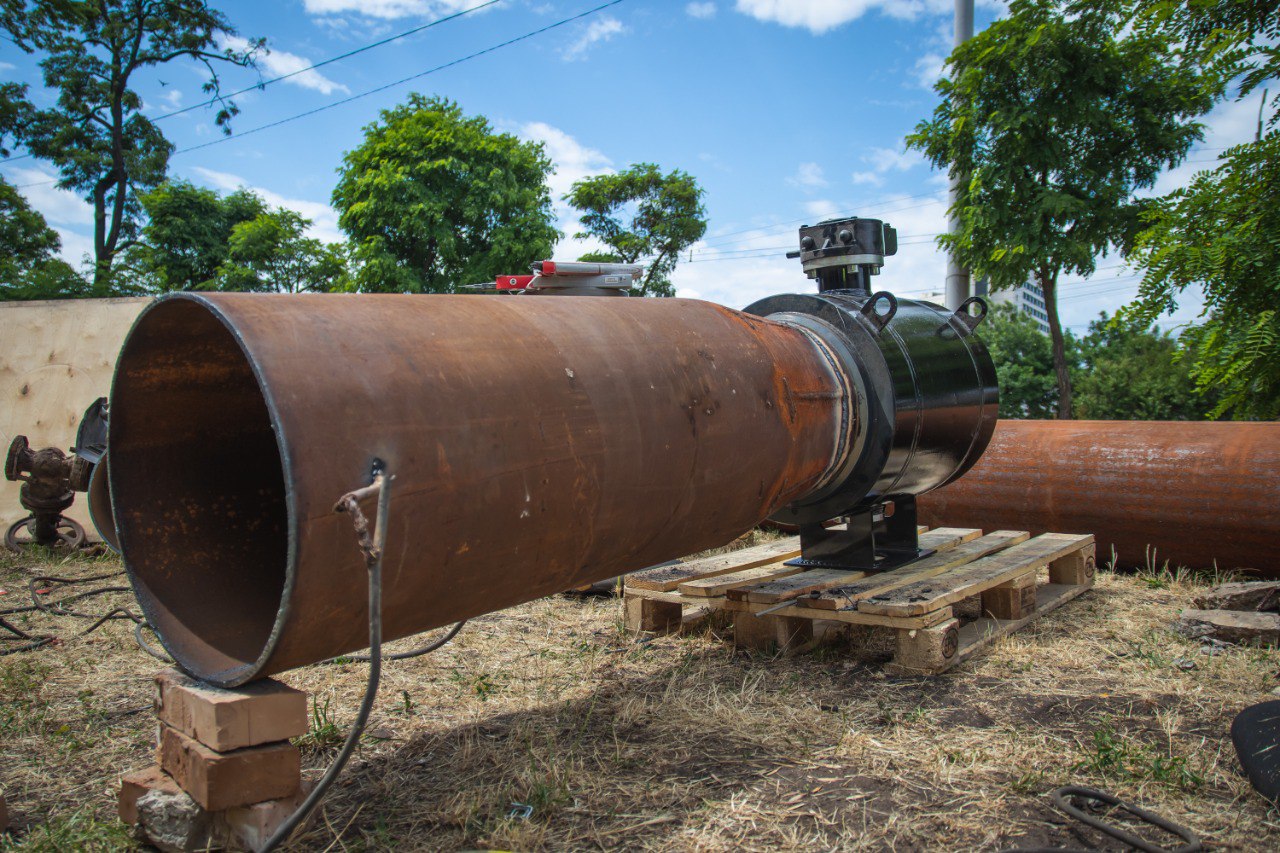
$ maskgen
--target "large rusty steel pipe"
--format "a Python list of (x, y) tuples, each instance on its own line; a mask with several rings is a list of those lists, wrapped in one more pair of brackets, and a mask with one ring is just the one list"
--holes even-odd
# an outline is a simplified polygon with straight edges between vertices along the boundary
[(1120, 565), (1130, 567), (1153, 563), (1196, 568), (1251, 569), (1273, 578), (1280, 575), (1280, 422), (1203, 422), (1055, 421), (999, 420), (988, 451), (965, 477), (919, 499), (920, 520), (927, 524), (1095, 534), (1104, 561), (1113, 551)]
[(574, 297), (505, 299), (468, 296), (179, 294), (156, 301), (136, 321), (118, 360), (111, 401), (109, 479), (118, 539), (138, 599), (169, 653), (194, 675), (225, 687), (360, 648), (366, 644), (365, 576), (348, 521), (330, 511), (337, 497), (368, 482), (379, 461), (396, 479), (384, 564), (384, 637), (395, 639), (721, 544), (790, 503), (829, 485), (857, 447), (860, 428), (848, 378), (818, 334), (700, 301)]

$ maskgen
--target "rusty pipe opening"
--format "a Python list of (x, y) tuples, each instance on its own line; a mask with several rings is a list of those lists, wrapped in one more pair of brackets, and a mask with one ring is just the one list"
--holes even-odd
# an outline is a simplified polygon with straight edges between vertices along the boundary
[(331, 512), (335, 498), (369, 477), (371, 459), (383, 459), (402, 485), (387, 531), (385, 629), (390, 641), (723, 543), (830, 480), (860, 428), (850, 413), (847, 384), (821, 346), (802, 330), (699, 301), (598, 299), (504, 300), (466, 296), (174, 294), (149, 306), (132, 329), (119, 358), (112, 397), (110, 487), (122, 553), (142, 607), (178, 664), (202, 679), (227, 686), (363, 648), (367, 640), (362, 564), (347, 527)]
[(267, 652), (288, 583), (288, 504), (283, 458), (267, 396), (240, 341), (219, 315), (193, 300), (168, 300), (154, 306), (135, 326), (117, 364), (112, 399), (119, 404), (110, 421), (111, 464), (109, 474), (119, 539), (140, 604), (171, 655), (203, 674), (228, 683), (253, 670)]

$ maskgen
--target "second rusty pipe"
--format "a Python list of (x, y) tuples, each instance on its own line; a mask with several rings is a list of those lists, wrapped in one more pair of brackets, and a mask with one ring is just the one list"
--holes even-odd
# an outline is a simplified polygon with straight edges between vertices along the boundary
[(999, 420), (987, 452), (967, 476), (920, 499), (920, 520), (926, 524), (1027, 530), (1035, 534), (1050, 531), (1096, 534), (1099, 557), (1129, 567), (1172, 565), (1195, 568), (1250, 569), (1269, 577), (1280, 577), (1280, 562), (1275, 549), (1280, 531), (1280, 422), (1023, 421)]

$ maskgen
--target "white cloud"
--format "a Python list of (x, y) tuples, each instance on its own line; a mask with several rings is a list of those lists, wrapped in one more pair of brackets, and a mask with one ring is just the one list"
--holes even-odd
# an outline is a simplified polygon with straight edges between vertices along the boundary
[(931, 52), (916, 59), (914, 69), (915, 81), (921, 88), (932, 91), (935, 84), (943, 75), (946, 56), (936, 52)]
[(42, 168), (16, 168), (5, 177), (15, 187), (23, 187), (19, 191), (25, 196), (30, 205), (41, 213), (51, 224), (70, 225), (91, 225), (93, 220), (91, 205), (71, 191), (58, 188), (54, 182), (58, 177), (56, 173)]
[(305, 11), (314, 15), (331, 15), (343, 13), (350, 13), (387, 20), (408, 17), (439, 17), (479, 5), (482, 0), (304, 0)]
[(599, 241), (573, 237), (581, 228), (573, 208), (562, 200), (574, 183), (584, 178), (613, 171), (611, 160), (601, 152), (583, 144), (564, 131), (543, 122), (531, 122), (520, 126), (517, 132), (521, 138), (543, 143), (547, 154), (554, 166), (554, 173), (547, 179), (558, 221), (557, 226), (564, 236), (557, 245), (554, 254), (556, 258), (568, 260), (576, 259), (585, 253), (606, 248)]
[(530, 122), (519, 127), (518, 134), (521, 138), (543, 143), (547, 154), (554, 164), (555, 170), (548, 182), (553, 199), (558, 205), (574, 183), (586, 177), (613, 172), (612, 163), (607, 156), (598, 150), (584, 145), (564, 131), (543, 122)]
[(583, 58), (588, 50), (597, 43), (608, 41), (615, 36), (626, 32), (626, 28), (619, 19), (606, 15), (593, 20), (582, 32), (577, 40), (562, 51), (563, 58), (570, 61)]
[(708, 19), (713, 18), (716, 14), (717, 8), (714, 2), (691, 2), (687, 4), (685, 11), (690, 16), (699, 19)]
[[(300, 71), (314, 63), (304, 57), (272, 48), (269, 52), (259, 55), (259, 61), (264, 70), (273, 78), (292, 73), (284, 82), (330, 95), (334, 92), (349, 93), (348, 87), (334, 81), (315, 70)], [(226, 46), (237, 51), (246, 51), (251, 44), (244, 38), (237, 36), (229, 36), (224, 39)]]
[[(761, 21), (778, 23), (784, 26), (805, 28), (816, 34), (821, 34), (855, 20), (872, 11), (877, 11), (886, 16), (901, 19), (915, 19), (925, 14), (934, 15), (953, 12), (953, 0), (737, 0), (735, 10)], [(995, 0), (985, 0), (982, 5), (991, 5)]]
[(812, 162), (805, 162), (800, 164), (795, 175), (787, 178), (787, 182), (793, 186), (805, 189), (815, 189), (827, 186), (828, 183), (819, 164)]
[(17, 66), (8, 62), (0, 61), (0, 72), (5, 72), (15, 70)]
[(345, 237), (338, 226), (338, 213), (326, 203), (286, 197), (269, 189), (252, 185), (240, 176), (195, 166), (191, 171), (202, 178), (208, 185), (222, 192), (230, 192), (242, 188), (248, 189), (256, 193), (270, 206), (287, 208), (295, 211), (313, 222), (307, 231), (310, 236), (328, 243), (344, 241)]
[(1217, 105), (1202, 121), (1205, 126), (1204, 139), (1179, 167), (1166, 172), (1160, 177), (1152, 190), (1141, 195), (1163, 195), (1187, 185), (1196, 172), (1215, 168), (1217, 156), (1223, 153), (1223, 149), (1253, 140), (1256, 129), (1258, 106), (1257, 96), (1245, 101), (1226, 101)]
[(32, 208), (40, 212), (61, 238), (61, 257), (74, 266), (78, 267), (93, 254), (93, 240), (91, 234), (93, 219), (92, 206), (72, 192), (58, 188), (54, 182), (57, 178), (56, 173), (37, 167), (33, 168), (17, 168), (5, 175), (6, 179), (19, 190)]
[[(915, 20), (923, 16), (954, 15), (954, 0), (736, 0), (736, 11), (761, 21), (780, 24), (784, 26), (805, 28), (816, 34), (821, 34), (853, 21), (871, 12), (877, 11), (887, 17), (906, 20)], [(1007, 0), (977, 0), (976, 7), (1000, 11), (1005, 8)]]
[(840, 214), (841, 210), (836, 203), (828, 199), (812, 200), (805, 203), (804, 208), (807, 214), (815, 220), (821, 220), (833, 218)]
[(855, 185), (881, 186), (884, 182), (884, 174), (893, 171), (906, 171), (925, 162), (917, 153), (877, 147), (861, 157), (862, 161), (872, 166), (870, 170), (854, 172), (850, 177)]
[[(681, 262), (672, 278), (679, 295), (690, 295), (739, 309), (763, 297), (781, 293), (813, 292), (814, 284), (805, 277), (798, 261), (784, 258), (785, 246), (795, 243), (798, 223), (785, 223), (760, 227), (738, 235), (732, 228), (720, 240), (714, 234), (694, 247), (693, 262)], [(945, 230), (946, 216), (945, 190), (925, 200), (899, 194), (882, 199), (874, 205), (852, 205), (844, 201), (816, 200), (806, 203), (805, 210), (815, 220), (845, 214), (856, 207), (858, 215), (880, 218), (897, 228), (900, 238), (899, 253), (887, 259), (881, 275), (874, 281), (875, 289), (883, 289), (908, 298), (919, 298), (926, 292), (939, 290), (945, 281), (946, 257), (937, 247), (932, 235)], [(737, 252), (748, 254), (753, 250), (766, 256), (734, 257)]]

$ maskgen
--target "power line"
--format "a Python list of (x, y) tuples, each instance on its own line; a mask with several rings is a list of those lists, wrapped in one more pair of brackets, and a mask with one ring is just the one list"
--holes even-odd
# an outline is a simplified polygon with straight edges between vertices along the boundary
[[(458, 65), (529, 39), (595, 14), (626, 1), (624, 0), (610, 0), (610, 1), (540, 28), (462, 57), (393, 82), (382, 85), (331, 103), (231, 135), (222, 137), (208, 142), (176, 150), (171, 156), (187, 153), (232, 141), (332, 109)], [(14, 188), (20, 189), (58, 182), (57, 178), (23, 185)]]
[[(753, 238), (747, 238), (725, 241), (724, 238), (748, 233), (757, 232), (762, 235), (771, 235), (776, 231), (781, 234), (780, 229), (787, 229), (795, 225), (808, 223), (815, 220), (815, 216), (808, 216), (803, 218), (748, 228), (717, 235), (706, 241), (704, 245), (712, 246), (719, 245), (730, 245), (746, 241)], [(908, 196), (904, 196), (878, 202), (872, 202), (856, 205), (860, 209), (873, 211), (879, 210), (885, 205), (894, 204), (898, 202), (924, 198), (937, 197), (943, 190), (936, 190), (932, 192)], [(882, 212), (891, 213), (928, 205), (916, 205)], [(849, 216), (855, 215), (849, 212)], [(835, 214), (841, 216), (846, 214)]]
[(385, 84), (328, 104), (234, 134), (197, 145), (177, 150), (174, 154), (183, 154), (232, 141), (332, 109), (458, 65), (540, 35), (620, 4), (626, 0), (611, 0), (598, 6), (460, 58), (390, 83)]
[[(198, 109), (210, 106), (251, 91), (263, 89), (267, 86), (328, 65), (390, 43), (494, 5), (506, 0), (488, 0), (478, 5), (457, 12), (383, 39), (321, 61), (238, 90), (225, 95), (218, 95), (205, 101), (150, 118), (151, 122), (157, 122)], [(35, 156), (27, 153), (10, 158), (10, 162)]]
[(385, 45), (497, 4), (506, 0), (487, 0), (479, 4), (394, 35), (296, 70), (236, 91), (229, 94), (220, 96), (152, 118), (151, 121), (159, 121), (217, 103), (224, 99), (231, 98), (255, 90), (260, 90), (271, 84), (311, 71)]

